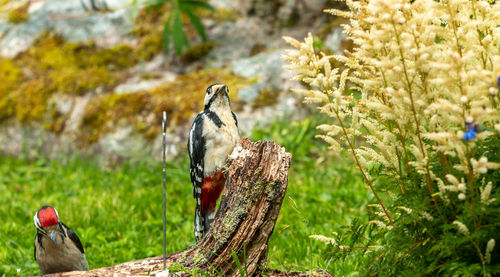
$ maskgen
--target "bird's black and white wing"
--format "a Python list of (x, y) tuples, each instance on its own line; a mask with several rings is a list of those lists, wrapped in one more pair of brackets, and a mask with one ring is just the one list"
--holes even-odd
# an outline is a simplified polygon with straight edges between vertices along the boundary
[(36, 255), (36, 251), (37, 245), (38, 243), (38, 247), (43, 247), (42, 242), (42, 235), (38, 230), (35, 236), (34, 247), (34, 254), (35, 260), (37, 260)]
[(203, 126), (204, 114), (202, 111), (195, 119), (189, 133), (188, 142), (188, 151), (190, 159), (190, 171), (191, 181), (193, 185), (193, 196), (196, 200), (195, 225), (195, 236), (198, 238), (202, 236), (203, 232), (203, 218), (201, 214), (201, 193), (204, 176), (204, 167), (205, 145), (205, 140), (203, 136)]
[(84, 249), (82, 244), (79, 238), (73, 230), (61, 222), (61, 223), (67, 231), (67, 234), (68, 236), (75, 245), (80, 251), (83, 255), (84, 253)]
[(238, 127), (238, 121), (236, 115), (235, 116), (234, 112), (231, 111), (232, 116), (235, 122), (236, 127)]
[(203, 123), (204, 117), (202, 112), (196, 117), (190, 130), (188, 141), (188, 151), (191, 163), (190, 164), (190, 173), (191, 179), (193, 186), (193, 197), (196, 198), (200, 195), (203, 181), (204, 174), (203, 170), (204, 166), (205, 144), (205, 140), (203, 136)]

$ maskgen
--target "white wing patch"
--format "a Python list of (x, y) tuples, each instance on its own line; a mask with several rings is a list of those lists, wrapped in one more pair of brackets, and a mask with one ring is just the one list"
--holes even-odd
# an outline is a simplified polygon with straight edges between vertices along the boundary
[(193, 123), (193, 125), (190, 131), (190, 138), (189, 142), (190, 140), (189, 146), (190, 150), (189, 148), (190, 153), (193, 153), (193, 142), (194, 144), (193, 139), (194, 141), (193, 134), (196, 127), (196, 123)]

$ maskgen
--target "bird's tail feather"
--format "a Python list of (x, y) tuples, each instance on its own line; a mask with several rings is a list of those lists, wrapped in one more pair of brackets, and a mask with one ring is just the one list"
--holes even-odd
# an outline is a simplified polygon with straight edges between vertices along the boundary
[(203, 216), (201, 211), (201, 207), (200, 203), (197, 202), (196, 206), (195, 217), (194, 227), (195, 237), (196, 241), (200, 240), (203, 236), (205, 232), (205, 225), (204, 220), (205, 222), (205, 217)]
[(211, 208), (210, 208), (203, 214), (204, 218), (204, 228), (205, 232), (208, 232), (215, 218), (216, 213), (215, 208), (215, 207)]

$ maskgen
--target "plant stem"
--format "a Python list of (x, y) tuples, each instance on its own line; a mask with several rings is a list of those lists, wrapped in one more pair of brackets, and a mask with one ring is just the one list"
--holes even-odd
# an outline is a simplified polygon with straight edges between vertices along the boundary
[(481, 261), (483, 272), (483, 277), (485, 277), (488, 275), (486, 274), (485, 261), (484, 256), (483, 256), (479, 247), (476, 242), (469, 238), (469, 239), (475, 248), (478, 254)]
[[(405, 158), (404, 163), (407, 174), (411, 172), (411, 168), (408, 163), (409, 159), (408, 155), (406, 151), (406, 146), (403, 138), (402, 131), (402, 130), (399, 124), (395, 119), (394, 122), (398, 130), (398, 134), (397, 135), (402, 147)], [(387, 83), (386, 79), (385, 74), (382, 69), (380, 70), (384, 83), (385, 88), (387, 88)], [(387, 105), (388, 103), (389, 107), (393, 108), (393, 106), (391, 102), (387, 100)], [(384, 103), (386, 105), (386, 101), (384, 96), (382, 93), (382, 99)]]
[(432, 199), (436, 204), (436, 201), (433, 195), (434, 193), (431, 182), (429, 164), (423, 144), (420, 133), (420, 123), (418, 119), (417, 114), (415, 107), (413, 96), (412, 86), (408, 75), (407, 68), (404, 55), (403, 50), (401, 46), (400, 37), (393, 19), (391, 20), (393, 28), (396, 38), (400, 55), (407, 86), (408, 91), (410, 99), (411, 107), (412, 114), (416, 125), (416, 132), (420, 149), (425, 160), (426, 175), (427, 185)]
[(390, 223), (395, 230), (396, 228), (392, 219), (388, 213), (382, 201), (375, 190), (373, 186), (372, 181), (368, 178), (359, 162), (357, 155), (353, 146), (350, 140), (346, 130), (343, 124), (343, 122), (339, 115), (338, 110), (334, 109), (333, 108), (334, 113), (335, 113), (347, 142), (348, 143), (351, 150), (356, 163), (361, 172), (363, 177), (365, 181), (369, 186), (372, 192), (381, 206)]
[[(471, 211), (474, 223), (475, 230), (477, 231), (478, 227), (475, 213), (474, 200), (473, 172), (473, 169), (470, 163), (471, 153), (467, 146), (467, 152), (465, 164), (468, 169), (468, 177), (467, 179), (471, 196)], [(452, 17), (451, 23), (458, 53), (461, 58), (463, 57), (462, 50), (460, 46), (459, 41), (457, 34), (457, 25), (454, 19), (454, 15), (451, 10), (450, 4), (451, 3), (447, 2), (448, 14)], [(460, 71), (461, 70), (457, 69), (457, 73), (461, 95), (465, 96), (468, 94), (464, 90), (462, 79), (460, 77)], [(465, 113), (467, 107), (465, 103), (463, 106), (462, 113), (463, 121), (466, 122)], [(462, 67), (462, 65), (459, 66)]]

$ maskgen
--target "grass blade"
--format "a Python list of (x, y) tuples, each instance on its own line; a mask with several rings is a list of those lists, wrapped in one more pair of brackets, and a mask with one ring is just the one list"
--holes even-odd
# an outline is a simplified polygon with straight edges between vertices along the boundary
[(241, 264), (238, 258), (237, 254), (233, 249), (232, 252), (232, 256), (237, 266), (238, 270), (240, 274), (240, 276), (246, 276)]
[(172, 15), (170, 15), (167, 20), (164, 27), (163, 34), (163, 46), (165, 53), (168, 53), (169, 51), (169, 47), (171, 31), (171, 27)]
[(190, 8), (185, 6), (181, 4), (180, 6), (180, 10), (186, 15), (188, 16), (193, 26), (196, 30), (200, 36), (203, 40), (204, 41), (206, 41), (206, 34), (204, 28), (204, 27), (198, 17), (194, 14)]
[(197, 8), (201, 8), (206, 9), (211, 11), (215, 11), (215, 8), (211, 5), (208, 3), (202, 1), (194, 0), (183, 0), (185, 1), (181, 1), (182, 5), (189, 6), (194, 9)]
[(181, 19), (179, 7), (174, 8), (174, 17), (172, 33), (174, 46), (175, 49), (178, 54), (181, 54), (184, 46), (189, 46), (184, 30)]

